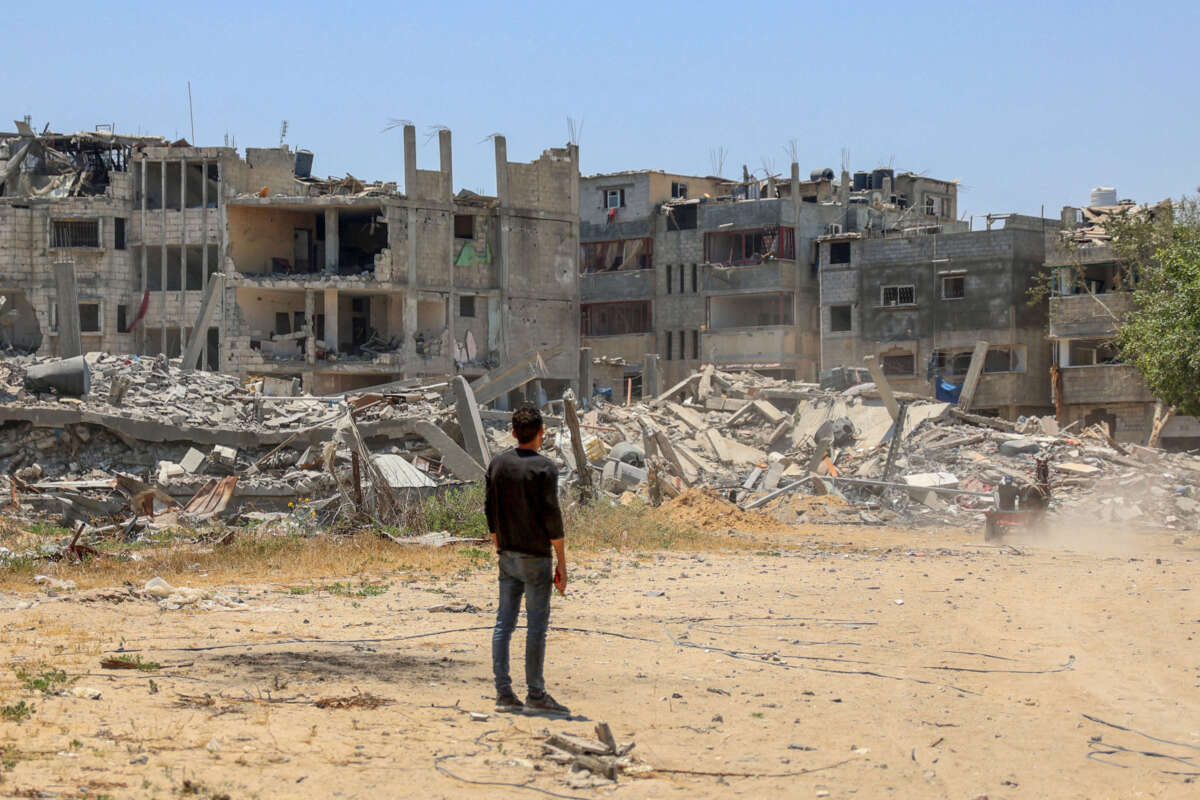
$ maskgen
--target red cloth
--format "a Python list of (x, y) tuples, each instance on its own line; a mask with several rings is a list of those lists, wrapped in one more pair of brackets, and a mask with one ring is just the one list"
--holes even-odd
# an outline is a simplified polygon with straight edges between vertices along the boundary
[(135, 327), (141, 322), (147, 312), (150, 299), (150, 291), (146, 290), (143, 297), (136, 316), (123, 332), (124, 333), (132, 332)]

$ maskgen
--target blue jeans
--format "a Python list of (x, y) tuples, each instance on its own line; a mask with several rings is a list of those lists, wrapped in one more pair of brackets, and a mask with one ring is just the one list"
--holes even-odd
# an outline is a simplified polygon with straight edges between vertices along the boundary
[(499, 600), (492, 642), (493, 666), (497, 695), (512, 692), (512, 682), (509, 670), (509, 643), (519, 615), (521, 595), (526, 596), (527, 631), (525, 661), (526, 685), (531, 696), (538, 697), (545, 693), (543, 670), (553, 579), (552, 558), (502, 550), (499, 555)]

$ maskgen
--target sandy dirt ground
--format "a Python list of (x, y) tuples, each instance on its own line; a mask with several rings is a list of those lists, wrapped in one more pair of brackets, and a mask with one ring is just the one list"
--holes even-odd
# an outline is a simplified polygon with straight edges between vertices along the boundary
[[(1119, 798), (1200, 797), (1200, 541), (1089, 531), (1070, 540), (1017, 542), (1015, 548), (983, 546), (979, 531), (919, 532), (831, 525), (756, 535), (762, 548), (738, 554), (601, 553), (575, 565), (565, 601), (555, 597), (547, 669), (551, 691), (581, 718), (567, 721), (493, 714), (489, 624), (494, 607), (495, 575), (486, 566), (455, 579), (380, 573), (389, 588), (375, 597), (277, 585), (217, 587), (236, 599), (235, 608), (165, 610), (152, 600), (107, 601), (94, 591), (0, 594), (5, 708), (24, 702), (35, 710), (27, 720), (0, 720), (3, 773), (0, 795), (26, 797), (380, 798), (385, 797), (612, 798), (775, 797)], [(592, 734), (595, 721), (607, 721), (642, 766), (610, 788), (571, 788), (566, 768), (541, 758), (541, 730)], [(45, 662), (77, 679), (63, 697), (26, 689), (11, 671)], [(122, 647), (129, 656), (162, 665), (151, 671), (101, 669), (100, 661)], [(391, 701), (378, 707), (319, 707), (318, 702), (362, 694)], [(514, 638), (514, 676), (521, 676), (521, 631)], [(525, 788), (465, 783), (471, 781), (525, 784)]]

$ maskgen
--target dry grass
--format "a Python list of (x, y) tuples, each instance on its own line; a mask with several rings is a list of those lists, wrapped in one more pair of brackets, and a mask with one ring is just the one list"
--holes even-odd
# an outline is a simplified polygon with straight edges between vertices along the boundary
[[(369, 529), (350, 535), (304, 535), (236, 530), (225, 544), (206, 544), (220, 537), (208, 532), (180, 530), (153, 542), (126, 547), (117, 543), (100, 544), (102, 555), (77, 564), (39, 559), (17, 559), (0, 568), (0, 589), (29, 591), (34, 573), (74, 581), (80, 589), (129, 584), (139, 587), (152, 577), (160, 577), (173, 585), (206, 586), (264, 583), (295, 587), (296, 593), (322, 588), (321, 580), (403, 574), (450, 575), (492, 566), (491, 541), (438, 548), (397, 544)], [(629, 506), (598, 504), (567, 509), (568, 546), (573, 561), (604, 551), (650, 552), (659, 550), (721, 552), (753, 549), (760, 546), (754, 539), (680, 525), (663, 512), (638, 503)], [(17, 526), (10, 520), (0, 525), (0, 541), (16, 552), (58, 536), (59, 532)], [(454, 498), (451, 514), (442, 510), (441, 520), (452, 524), (455, 535), (479, 536), (479, 520), (467, 507), (468, 498)]]

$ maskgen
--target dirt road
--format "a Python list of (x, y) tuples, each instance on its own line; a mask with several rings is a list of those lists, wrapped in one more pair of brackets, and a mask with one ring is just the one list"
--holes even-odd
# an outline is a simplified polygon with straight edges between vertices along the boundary
[[(555, 601), (547, 672), (552, 691), (588, 722), (492, 715), (488, 629), (495, 579), (486, 567), (455, 579), (399, 574), (371, 575), (388, 588), (289, 586), (219, 587), (233, 602), (163, 611), (155, 601), (102, 599), (95, 591), (0, 596), (4, 662), (29, 674), (60, 668), (73, 679), (65, 696), (46, 695), (9, 672), (2, 683), (4, 709), (33, 706), (31, 718), (0, 721), (5, 796), (174, 797), (536, 797), (535, 790), (463, 783), (440, 769), (469, 780), (526, 784), (564, 797), (1072, 798), (1196, 797), (1200, 776), (1200, 546), (1163, 536), (1110, 536), (985, 548), (977, 531), (930, 533), (828, 526), (761, 535), (762, 551), (742, 554), (603, 553), (575, 566), (567, 599)], [(539, 730), (589, 734), (602, 719), (651, 771), (621, 777), (615, 789), (571, 788), (565, 769), (541, 758)], [(149, 671), (100, 669), (100, 661), (122, 646), (128, 659), (161, 665)], [(361, 693), (392, 701), (376, 708), (315, 706)]]

